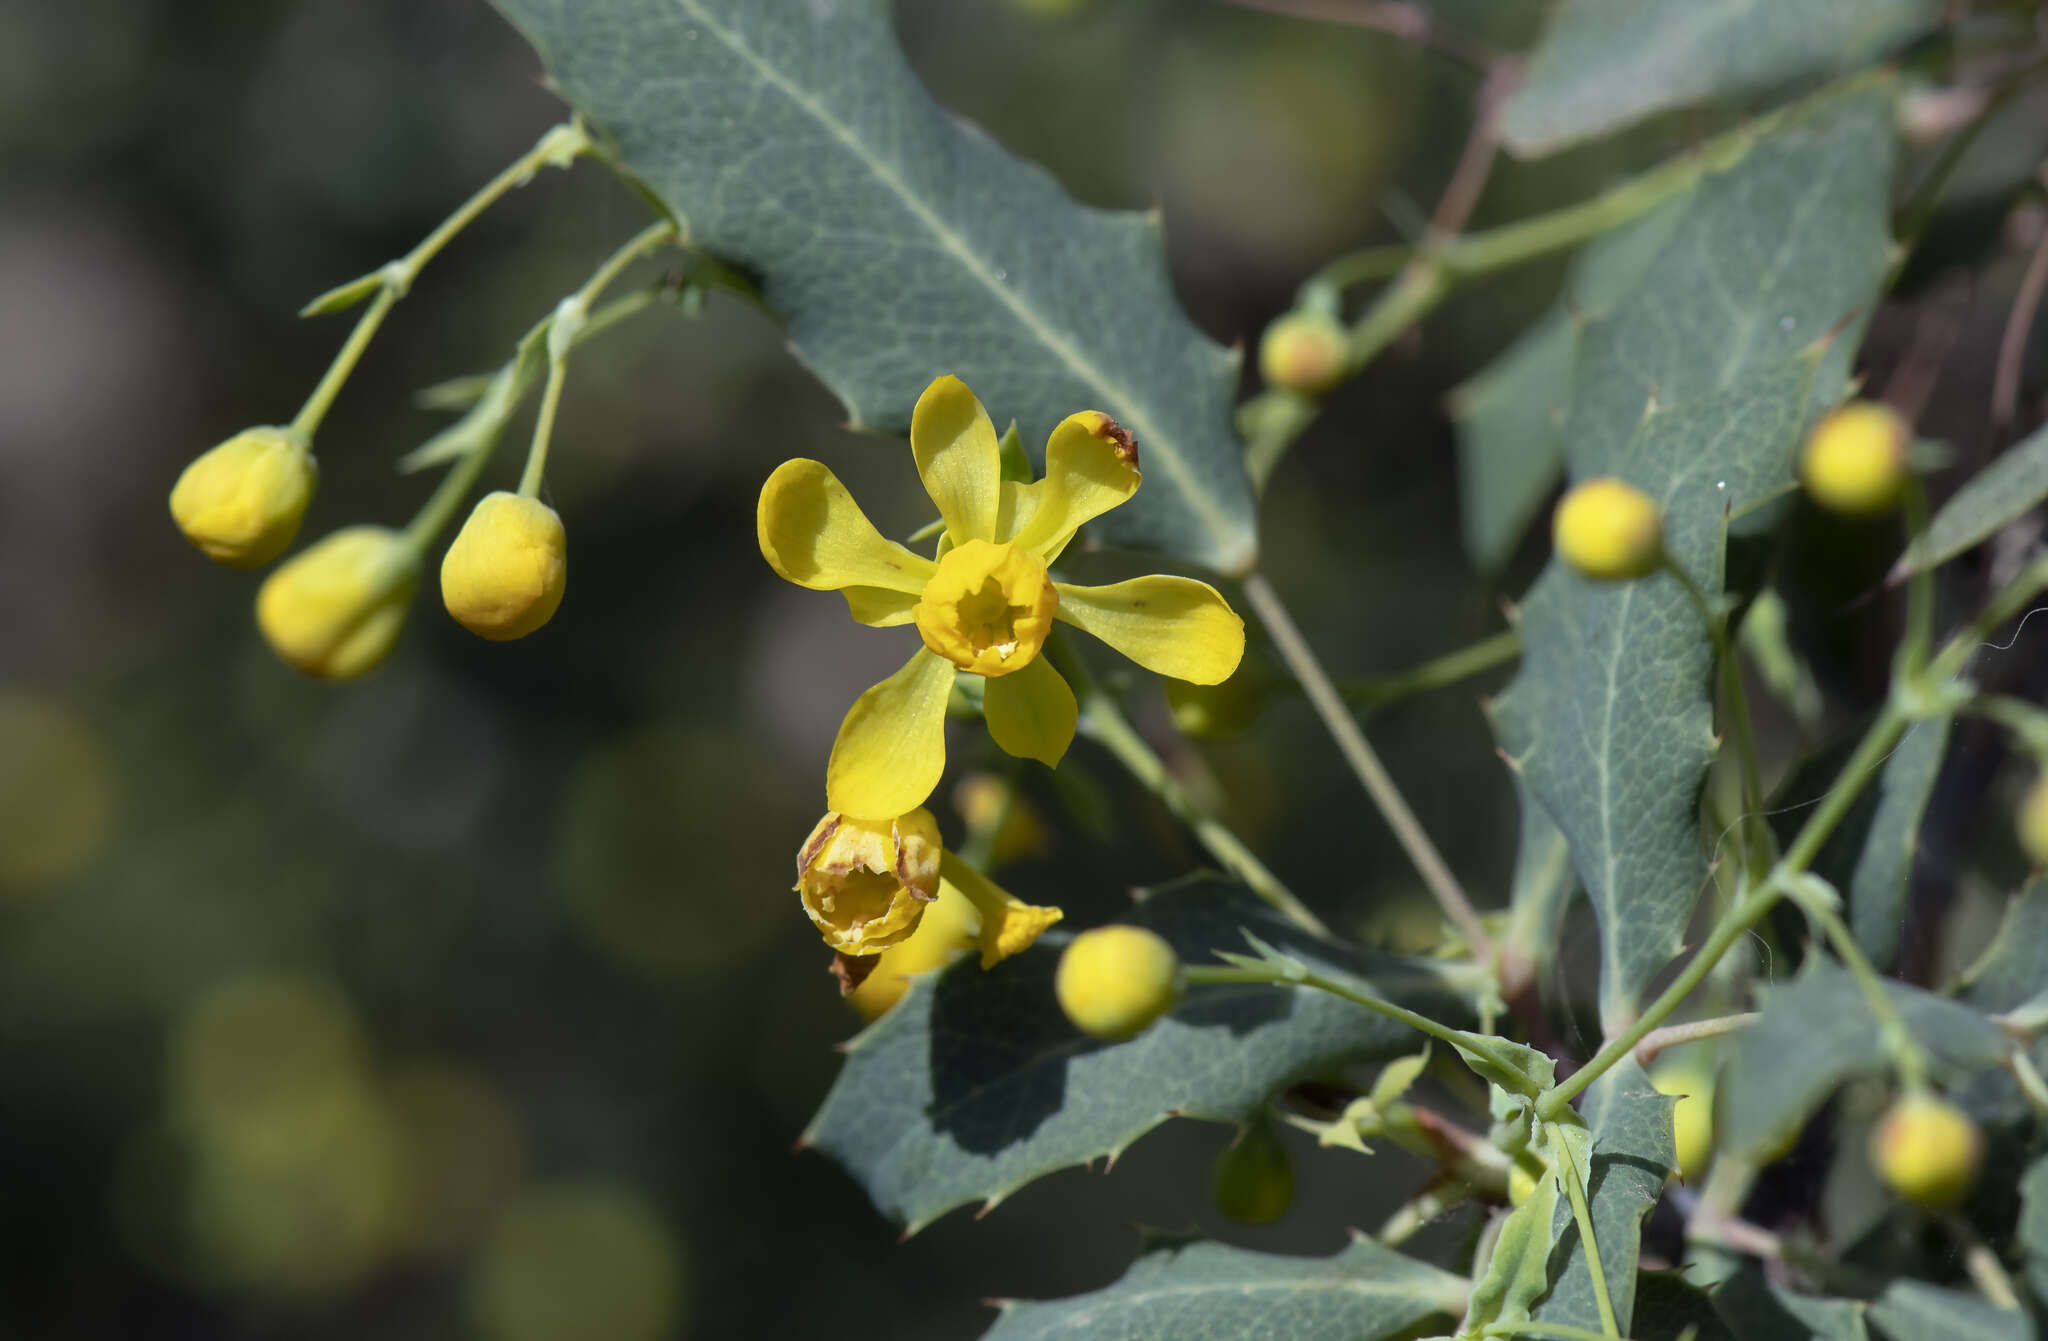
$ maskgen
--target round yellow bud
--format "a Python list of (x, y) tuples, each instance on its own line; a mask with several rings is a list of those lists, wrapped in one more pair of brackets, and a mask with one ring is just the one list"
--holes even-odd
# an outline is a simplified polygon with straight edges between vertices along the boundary
[(443, 559), (440, 586), (449, 613), (469, 631), (494, 642), (523, 638), (548, 622), (561, 603), (566, 586), (565, 531), (557, 512), (538, 500), (498, 490), (480, 500)]
[(926, 906), (911, 937), (882, 952), (872, 972), (844, 999), (866, 1019), (872, 1021), (894, 1007), (907, 991), (913, 977), (946, 967), (974, 948), (981, 919), (972, 902), (951, 883), (940, 881), (936, 899)]
[(1328, 391), (1344, 378), (1348, 353), (1348, 335), (1342, 324), (1332, 316), (1321, 312), (1294, 311), (1280, 317), (1267, 328), (1259, 346), (1259, 365), (1262, 378), (1269, 385), (1315, 396)]
[(1830, 511), (1853, 517), (1875, 517), (1895, 508), (1906, 482), (1908, 427), (1896, 412), (1881, 403), (1857, 401), (1836, 408), (1817, 424), (1803, 450), (1800, 471), (1802, 483), (1812, 500)]
[(418, 577), (418, 556), (400, 533), (387, 528), (367, 525), (345, 528), (326, 537), (288, 561), (263, 583), (256, 600), (257, 623), (278, 656), (306, 674), (325, 679), (349, 679), (373, 670), (391, 651), (405, 620)]
[(942, 845), (935, 819), (928, 810), (919, 809), (892, 820), (872, 822), (827, 812), (799, 850), (797, 891), (805, 911), (833, 951), (852, 956), (874, 955), (909, 939), (938, 890)]
[(2022, 801), (2017, 816), (2017, 831), (2022, 848), (2037, 867), (2048, 868), (2048, 774), (2044, 774), (2028, 791)]
[(1711, 1067), (1690, 1059), (1661, 1064), (1651, 1074), (1652, 1085), (1661, 1093), (1678, 1097), (1673, 1112), (1674, 1140), (1678, 1174), (1687, 1183), (1696, 1183), (1704, 1173), (1714, 1153), (1713, 1105), (1714, 1079)]
[(170, 512), (186, 538), (212, 559), (235, 568), (265, 565), (284, 551), (295, 537), (317, 481), (317, 469), (306, 438), (285, 428), (267, 426), (247, 429), (188, 463), (170, 494)]
[(1508, 1172), (1507, 1187), (1509, 1202), (1512, 1207), (1520, 1207), (1548, 1175), (1548, 1163), (1533, 1151), (1526, 1148), (1516, 1154)]
[(1960, 1109), (1933, 1094), (1922, 1092), (1905, 1094), (1886, 1113), (1871, 1132), (1870, 1155), (1883, 1181), (1903, 1198), (1928, 1210), (1945, 1210), (1960, 1204), (1975, 1182), (1983, 1152), (1982, 1136), (1973, 1120)]
[(1079, 1030), (1096, 1038), (1118, 1040), (1135, 1036), (1177, 1003), (1181, 986), (1180, 961), (1172, 946), (1154, 932), (1130, 925), (1110, 925), (1083, 932), (1064, 950), (1055, 975), (1055, 993), (1062, 1010)]
[(1262, 710), (1265, 694), (1258, 675), (1241, 670), (1219, 684), (1201, 685), (1170, 678), (1165, 683), (1166, 698), (1176, 726), (1186, 735), (1200, 739), (1220, 738), (1240, 733), (1255, 722)]
[(1212, 1199), (1218, 1210), (1230, 1219), (1247, 1224), (1270, 1224), (1282, 1218), (1291, 1207), (1295, 1190), (1295, 1176), (1287, 1149), (1269, 1122), (1257, 1121), (1243, 1130), (1234, 1142), (1220, 1152), (1213, 1166), (1211, 1182)]
[(1663, 557), (1660, 510), (1646, 493), (1614, 477), (1594, 477), (1574, 486), (1561, 500), (1554, 515), (1553, 534), (1556, 553), (1583, 576), (1598, 580), (1626, 580), (1644, 577), (1657, 569)]

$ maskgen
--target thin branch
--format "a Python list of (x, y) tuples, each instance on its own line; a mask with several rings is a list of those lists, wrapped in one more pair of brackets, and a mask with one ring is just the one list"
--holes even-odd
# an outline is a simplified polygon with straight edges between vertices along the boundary
[(1347, 24), (1384, 33), (1433, 51), (1483, 74), (1497, 57), (1491, 49), (1437, 23), (1423, 5), (1392, 0), (1232, 0), (1241, 7), (1300, 18)]
[(1761, 1014), (1752, 1012), (1725, 1016), (1662, 1027), (1649, 1032), (1636, 1047), (1635, 1056), (1638, 1063), (1647, 1066), (1664, 1050), (1671, 1047), (1737, 1032), (1753, 1025), (1761, 1018)]
[(1496, 58), (1486, 69), (1484, 80), (1475, 101), (1474, 119), (1458, 161), (1430, 222), (1429, 243), (1456, 236), (1464, 228), (1483, 192), (1499, 148), (1499, 120), (1503, 106), (1521, 77), (1520, 63), (1507, 58)]
[(2048, 282), (2048, 232), (2044, 232), (2023, 277), (2001, 339), (1995, 374), (1991, 413), (1993, 434), (2002, 441), (2017, 414), (2022, 358)]

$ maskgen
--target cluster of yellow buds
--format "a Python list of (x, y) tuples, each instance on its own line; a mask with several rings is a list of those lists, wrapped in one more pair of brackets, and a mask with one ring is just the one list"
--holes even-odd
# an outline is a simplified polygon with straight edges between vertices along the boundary
[[(909, 946), (926, 911), (954, 889), (977, 916), (984, 968), (1028, 946), (1062, 914), (1015, 900), (942, 846), (925, 803), (944, 775), (946, 710), (960, 675), (980, 677), (982, 715), (998, 748), (1057, 767), (1075, 735), (1080, 707), (1066, 680), (1044, 654), (1059, 622), (1088, 632), (1150, 671), (1199, 685), (1220, 685), (1236, 671), (1244, 651), (1244, 622), (1212, 586), (1181, 576), (1149, 576), (1097, 588), (1058, 582), (1050, 570), (1085, 523), (1130, 499), (1140, 484), (1137, 443), (1110, 416), (1093, 410), (1070, 415), (1049, 435), (1042, 480), (1004, 479), (998, 435), (984, 407), (958, 378), (940, 376), (919, 397), (909, 435), (913, 461), (943, 525), (931, 558), (880, 535), (828, 466), (811, 459), (788, 460), (771, 474), (759, 497), (756, 534), (764, 557), (781, 577), (810, 589), (840, 591), (856, 621), (875, 627), (915, 625), (923, 646), (901, 670), (859, 696), (841, 725), (826, 768), (827, 814), (800, 851), (797, 892), (831, 949), (844, 988), (856, 993), (878, 965), (898, 975), (886, 955)], [(951, 928), (931, 942), (958, 948), (959, 932)], [(920, 970), (946, 959), (944, 951), (917, 958)], [(1086, 1014), (1073, 1016), (1083, 1029), (1100, 1031)], [(925, 857), (938, 852), (936, 887)]]
[[(255, 568), (277, 559), (293, 544), (319, 478), (311, 447), (320, 424), (381, 323), (430, 259), (478, 212), (546, 166), (565, 167), (591, 145), (582, 127), (572, 124), (553, 129), (403, 258), (314, 300), (305, 314), (324, 314), (370, 300), (354, 331), (291, 424), (245, 429), (189, 463), (172, 489), (169, 508), (178, 527), (201, 552), (230, 567)], [(442, 486), (404, 530), (359, 524), (335, 531), (288, 560), (261, 586), (255, 606), (258, 627), (282, 660), (313, 677), (347, 680), (372, 670), (389, 655), (403, 627), (428, 548), (465, 499), (519, 396), (533, 378), (526, 342), (520, 354), (494, 382)], [(672, 221), (645, 230), (601, 267), (584, 289), (563, 302), (533, 338), (534, 360), (545, 336), (548, 385), (519, 493), (491, 492), (476, 505), (440, 567), (442, 598), (450, 614), (472, 632), (497, 642), (523, 637), (546, 625), (562, 602), (566, 581), (566, 535), (559, 516), (537, 498), (568, 350), (583, 330), (589, 303), (633, 258), (678, 236)]]

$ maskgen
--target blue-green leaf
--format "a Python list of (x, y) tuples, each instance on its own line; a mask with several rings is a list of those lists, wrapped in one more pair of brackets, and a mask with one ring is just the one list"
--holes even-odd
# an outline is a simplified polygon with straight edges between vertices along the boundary
[[(1589, 1087), (1580, 1107), (1591, 1134), (1590, 1210), (1611, 1302), (1624, 1335), (1638, 1335), (1631, 1325), (1643, 1219), (1662, 1194), (1668, 1174), (1675, 1166), (1672, 1113), (1676, 1100), (1658, 1092), (1635, 1060), (1626, 1058)], [(1561, 1204), (1555, 1215), (1551, 1234), (1568, 1252), (1560, 1272), (1553, 1253), (1551, 1289), (1534, 1312), (1537, 1320), (1598, 1331), (1601, 1322), (1586, 1253), (1568, 1204)]]
[(1890, 575), (1894, 581), (1920, 570), (1941, 565), (1972, 548), (2048, 500), (2048, 428), (2043, 428), (2009, 449), (1962, 485), (1935, 514), (1924, 536), (1901, 556)]
[(1885, 55), (1933, 27), (1941, 15), (1941, 0), (1676, 0), (1566, 0), (1530, 60), (1524, 80), (1503, 111), (1503, 137), (1520, 154), (1543, 154), (1583, 139), (1608, 133), (1661, 110), (1766, 89), (1801, 76), (1851, 71)]
[[(1709, 595), (1722, 591), (1727, 526), (1790, 488), (1795, 451), (1815, 408), (1839, 395), (1854, 340), (1831, 335), (1873, 303), (1889, 261), (1888, 186), (1893, 152), (1888, 86), (1874, 86), (1821, 102), (1784, 122), (1730, 167), (1702, 180), (1638, 288), (1583, 331), (1564, 435), (1573, 476), (1618, 474), (1660, 501), (1667, 551)], [(1708, 636), (1684, 589), (1668, 574), (1618, 585), (1589, 582), (1554, 560), (1520, 609), (1523, 666), (1492, 712), (1498, 737), (1540, 803), (1565, 833), (1602, 929), (1602, 1025), (1611, 1035), (1635, 1016), (1643, 986), (1675, 953), (1707, 872), (1697, 830), (1697, 794), (1714, 751)]]
[(1475, 567), (1490, 573), (1507, 562), (1542, 502), (1564, 472), (1563, 432), (1584, 323), (1608, 313), (1642, 282), (1684, 210), (1684, 198), (1594, 240), (1576, 258), (1557, 306), (1489, 365), (1453, 392), (1449, 406), (1457, 430), (1462, 531), (1466, 550)]
[(2027, 1278), (2037, 1299), (2048, 1299), (2048, 1155), (2030, 1163), (2020, 1185), (2021, 1213), (2017, 1228), (2017, 1239), (2025, 1255), (2025, 1267)]
[[(804, 1138), (848, 1168), (882, 1211), (916, 1229), (952, 1208), (973, 1202), (993, 1204), (1043, 1174), (1119, 1152), (1170, 1115), (1240, 1123), (1283, 1086), (1359, 1061), (1386, 1060), (1415, 1050), (1417, 1037), (1410, 1028), (1331, 995), (1263, 984), (1197, 986), (1173, 1013), (1130, 1041), (1111, 1045), (1081, 1036), (1057, 1009), (1051, 988), (1059, 948), (1043, 944), (984, 973), (972, 959), (916, 981), (900, 1003), (850, 1044), (846, 1064)], [(1127, 920), (1158, 930), (1192, 963), (1212, 962), (1211, 949), (1242, 947), (1246, 930), (1321, 971), (1360, 975), (1380, 994), (1443, 1021), (1469, 1014), (1439, 963), (1387, 956), (1358, 956), (1301, 932), (1237, 886), (1206, 880), (1177, 886), (1136, 904)]]
[(1803, 1296), (1765, 1279), (1754, 1266), (1746, 1266), (1728, 1279), (1712, 1295), (1714, 1307), (1740, 1341), (1865, 1341), (1869, 1334), (1864, 1323), (1864, 1305), (1859, 1302)]
[(985, 1335), (986, 1341), (1048, 1341), (1055, 1338), (1116, 1339), (1120, 1341), (1233, 1341), (1256, 1337), (1285, 1338), (1289, 1341), (1373, 1341), (1398, 1334), (1430, 1316), (1455, 1315), (1465, 1306), (1466, 1280), (1402, 1255), (1367, 1238), (1355, 1237), (1341, 1253), (1323, 1258), (1278, 1256), (1204, 1242), (1142, 1256), (1118, 1282), (1104, 1289), (1064, 1299), (1041, 1302), (1003, 1301), (1000, 1320)]
[(1946, 1289), (1908, 1278), (1894, 1280), (1870, 1307), (1867, 1317), (1875, 1330), (1892, 1341), (2033, 1341), (2035, 1330), (2031, 1320), (2025, 1313), (1998, 1308), (1976, 1294)]
[[(1716, 1115), (1719, 1147), (1758, 1160), (1774, 1158), (1790, 1146), (1804, 1124), (1846, 1079), (1886, 1071), (1889, 1058), (1859, 986), (1848, 971), (1817, 955), (1796, 981), (1764, 991), (1760, 1021), (1742, 1033), (1718, 1088)], [(2003, 1064), (2009, 1045), (2003, 1031), (1975, 1009), (1890, 981), (1886, 989), (1912, 1033), (1929, 1052), (1942, 1079)]]
[[(1813, 861), (1812, 869), (1831, 883), (1846, 899), (1851, 930), (1868, 957), (1880, 968), (1888, 967), (1897, 955), (1921, 824), (1944, 758), (1951, 724), (1947, 716), (1938, 716), (1916, 723), (1886, 760), (1874, 786), (1866, 787)], [(1822, 752), (1797, 770), (1772, 802), (1772, 822), (1782, 841), (1790, 842), (1820, 799), (1841, 782), (1840, 770), (1853, 750), (1853, 739)]]
[(1505, 976), (1514, 987), (1529, 981), (1540, 982), (1556, 956), (1563, 916), (1578, 882), (1568, 843), (1555, 822), (1534, 798), (1520, 774), (1513, 777), (1521, 814), (1516, 862), (1511, 884), (1507, 922), (1500, 939)]
[(765, 298), (786, 320), (793, 349), (844, 402), (852, 425), (890, 434), (906, 430), (915, 400), (933, 376), (953, 372), (973, 387), (999, 423), (1015, 416), (1034, 451), (1063, 416), (1084, 408), (1109, 412), (1137, 437), (1146, 482), (1132, 502), (1099, 523), (1105, 539), (1173, 552), (1230, 572), (1248, 569), (1256, 553), (1253, 502), (1232, 423), (1236, 359), (1190, 323), (1172, 291), (1157, 217), (1080, 207), (1052, 179), (936, 105), (912, 73), (894, 39), (888, 0), (494, 0), (540, 51), (555, 89), (615, 146), (620, 163), (712, 254), (758, 278)]
[(1997, 934), (1963, 976), (1962, 1000), (1987, 1013), (2008, 1013), (2024, 1007), (2048, 1004), (2048, 879), (2037, 879), (2011, 901)]

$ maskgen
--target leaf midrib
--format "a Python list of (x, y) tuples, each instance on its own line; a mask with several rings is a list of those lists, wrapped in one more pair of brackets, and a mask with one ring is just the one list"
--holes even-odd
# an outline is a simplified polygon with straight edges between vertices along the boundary
[(1242, 539), (1198, 478), (1189, 473), (1173, 441), (1160, 431), (1135, 396), (1104, 376), (985, 266), (956, 231), (927, 207), (888, 162), (872, 152), (848, 125), (769, 63), (737, 34), (720, 24), (697, 0), (676, 0), (677, 7), (810, 117), (844, 147), (922, 223), (948, 254), (1007, 309), (1078, 378), (1123, 411), (1123, 423), (1150, 452), (1165, 462), (1165, 472), (1199, 517), (1219, 553)]

